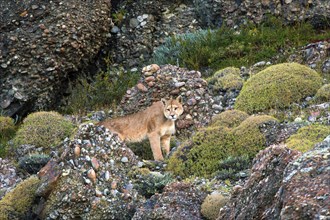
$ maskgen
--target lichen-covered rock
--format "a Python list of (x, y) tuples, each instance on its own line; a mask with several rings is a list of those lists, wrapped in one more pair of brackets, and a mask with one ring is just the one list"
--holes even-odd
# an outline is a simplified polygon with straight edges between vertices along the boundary
[(316, 143), (318, 143), (328, 136), (330, 133), (330, 126), (326, 125), (323, 125), (313, 124), (311, 125), (305, 126), (299, 129), (297, 133), (290, 136), (288, 140), (287, 139), (286, 144), (288, 148), (304, 152), (308, 151), (312, 149)]
[(201, 205), (206, 196), (205, 192), (197, 190), (195, 187), (188, 183), (180, 182), (175, 182), (166, 186), (162, 194), (156, 194), (151, 197), (144, 205), (139, 207), (134, 215), (132, 219), (136, 220), (141, 219), (162, 219), (166, 220), (177, 219), (182, 219), (197, 220), (202, 218), (200, 211)]
[(6, 159), (0, 158), (0, 200), (1, 200), (3, 196), (13, 188), (22, 180), (20, 176), (17, 175), (17, 167), (8, 159)]
[[(73, 131), (74, 127), (72, 123), (56, 112), (36, 112), (27, 116), (24, 120), (22, 125), (17, 132), (15, 137), (13, 141), (16, 147), (21, 148), (26, 148), (20, 145), (30, 144), (35, 146), (30, 151), (36, 151), (36, 148), (42, 148), (42, 152), (49, 153), (50, 149), (61, 143), (65, 138), (70, 136)], [(25, 155), (17, 155), (20, 156), (26, 156)]]
[(10, 0), (4, 0), (0, 2), (0, 43), (0, 70), (1, 74), (0, 81), (0, 110), (10, 116), (16, 115), (23, 116), (33, 111), (44, 109), (48, 109), (56, 106), (56, 102), (67, 89), (69, 73), (76, 71), (91, 61), (98, 52), (100, 48), (105, 41), (111, 25), (109, 14), (110, 14), (110, 1), (106, 0), (86, 1), (73, 0), (63, 1), (52, 1), (30, 0), (14, 2)]
[(267, 148), (259, 153), (253, 161), (254, 164), (251, 171), (251, 175), (245, 185), (234, 187), (234, 190), (229, 202), (227, 204), (220, 212), (218, 219), (236, 219), (240, 220), (247, 219), (266, 219), (270, 218), (274, 220), (274, 216), (269, 215), (269, 211), (272, 207), (274, 203), (274, 198), (276, 194), (280, 189), (284, 171), (289, 162), (291, 162), (299, 156), (299, 152), (290, 150), (284, 146), (276, 146), (276, 145)]
[(214, 101), (211, 94), (209, 93), (206, 81), (201, 78), (201, 73), (195, 70), (190, 71), (186, 69), (170, 65), (165, 65), (152, 71), (147, 70), (153, 66), (143, 68), (144, 75), (136, 86), (128, 90), (122, 100), (118, 108), (125, 115), (139, 111), (151, 105), (153, 102), (158, 101), (162, 98), (176, 97), (181, 94), (183, 101), (184, 112), (176, 122), (176, 128), (178, 136), (189, 136), (193, 130), (203, 126), (210, 122), (211, 118), (215, 113), (217, 109), (213, 108)]
[(4, 220), (19, 219), (24, 219), (27, 217), (29, 217), (33, 202), (36, 197), (35, 192), (40, 182), (39, 178), (35, 176), (32, 176), (27, 179), (23, 181), (19, 184), (11, 191), (6, 194), (0, 201), (0, 218)]
[(50, 158), (48, 155), (44, 154), (30, 154), (32, 155), (27, 155), (19, 159), (18, 164), (19, 168), (25, 171), (30, 174), (36, 174), (38, 173), (40, 169), (46, 165), (50, 159)]
[(236, 101), (235, 106), (236, 109), (251, 113), (257, 112), (270, 109), (282, 109), (295, 102), (299, 102), (308, 96), (314, 95), (321, 86), (323, 80), (317, 72), (305, 66), (295, 63), (284, 63), (271, 66), (251, 77), (244, 85)]
[(51, 160), (39, 173), (42, 182), (37, 191), (37, 195), (42, 197), (46, 200), (39, 215), (43, 219), (73, 219), (77, 218), (90, 219), (131, 219), (135, 211), (135, 207), (144, 202), (143, 197), (139, 195), (131, 181), (128, 174), (137, 164), (136, 156), (121, 142), (117, 136), (113, 134), (103, 127), (98, 127), (91, 124), (83, 124), (80, 127), (74, 139), (65, 141), (60, 147), (65, 149), (63, 154), (57, 161)]
[(330, 161), (330, 135), (322, 143), (317, 144), (315, 148), (305, 153), (294, 161), (291, 162), (284, 171), (281, 189), (277, 193), (275, 198), (277, 201), (277, 206), (275, 206), (269, 216), (278, 217), (281, 219), (326, 219), (330, 218), (330, 199), (329, 195), (330, 189), (329, 179), (330, 173), (329, 167)]

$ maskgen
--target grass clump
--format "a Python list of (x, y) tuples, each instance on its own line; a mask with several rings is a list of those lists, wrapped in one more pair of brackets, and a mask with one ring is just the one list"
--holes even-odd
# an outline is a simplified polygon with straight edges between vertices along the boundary
[(212, 77), (208, 78), (209, 85), (216, 91), (217, 91), (238, 90), (242, 88), (243, 84), (243, 80), (241, 76), (240, 75), (240, 71), (238, 68), (232, 67), (228, 67), (215, 72), (215, 73)]
[(29, 115), (25, 118), (22, 125), (18, 130), (14, 139), (13, 138), (15, 146), (25, 144), (29, 144), (34, 145), (37, 147), (43, 147), (45, 153), (52, 147), (58, 145), (65, 138), (71, 135), (74, 128), (73, 124), (58, 113), (52, 111), (48, 112), (42, 111), (44, 112), (36, 112)]
[(0, 116), (0, 157), (1, 157), (5, 156), (6, 152), (6, 147), (7, 143), (14, 135), (16, 131), (14, 120), (12, 118), (4, 116)]
[(84, 76), (80, 77), (74, 88), (72, 88), (72, 92), (67, 101), (67, 105), (60, 110), (65, 113), (81, 113), (106, 107), (114, 106), (118, 104), (125, 93), (127, 89), (135, 85), (138, 80), (139, 76), (137, 73), (126, 72), (121, 69), (111, 69), (109, 67), (107, 71), (103, 71), (97, 74), (94, 79), (89, 79)]
[(245, 155), (242, 156), (234, 157), (231, 156), (225, 159), (220, 161), (218, 170), (215, 175), (217, 178), (218, 179), (226, 180), (227, 179), (232, 179), (237, 180), (240, 178), (239, 173), (240, 171), (245, 170), (249, 168), (251, 164), (251, 161), (249, 157)]
[(216, 220), (218, 217), (220, 209), (229, 201), (229, 198), (228, 198), (224, 196), (219, 193), (214, 193), (207, 196), (201, 206), (201, 212), (204, 217), (209, 220)]
[(304, 45), (315, 39), (321, 40), (330, 38), (330, 31), (320, 32), (316, 30), (307, 22), (294, 24), (290, 26), (286, 26), (280, 18), (271, 17), (260, 24), (250, 24), (240, 27), (239, 31), (229, 28), (224, 26), (216, 30), (203, 30), (188, 34), (176, 35), (166, 39), (163, 45), (155, 49), (153, 56), (152, 62), (159, 64), (171, 64), (178, 65), (192, 69), (200, 70), (204, 68), (221, 69), (230, 66), (236, 67), (249, 66), (257, 62), (270, 59), (277, 55), (279, 51), (289, 48), (293, 49)]
[(204, 177), (215, 176), (217, 171), (226, 169), (224, 161), (228, 160), (228, 157), (237, 158), (232, 160), (233, 163), (239, 161), (238, 157), (248, 158), (238, 165), (232, 173), (240, 171), (239, 168), (246, 169), (246, 161), (250, 161), (256, 154), (266, 146), (266, 138), (260, 131), (261, 126), (271, 121), (274, 122), (278, 122), (275, 118), (265, 115), (260, 116), (251, 116), (246, 119), (237, 126), (232, 128), (221, 126), (216, 126), (212, 125), (200, 130), (194, 135), (190, 141), (180, 146), (176, 152), (169, 158), (168, 165), (168, 170), (172, 171), (175, 175), (179, 175), (183, 177), (188, 177), (192, 175)]
[(282, 109), (289, 106), (292, 103), (301, 101), (305, 97), (315, 94), (322, 84), (322, 79), (317, 72), (304, 65), (293, 63), (285, 63), (271, 66), (251, 77), (244, 85), (236, 101), (235, 106), (236, 109), (251, 113), (259, 112), (264, 110), (273, 109)]
[(316, 144), (323, 141), (330, 133), (330, 126), (314, 124), (312, 125), (306, 126), (299, 129), (297, 133), (293, 135), (288, 139), (286, 143), (288, 148), (304, 152), (311, 150), (314, 146)]
[(330, 99), (330, 84), (326, 84), (322, 86), (317, 92), (315, 96), (316, 100), (320, 102), (328, 102)]
[(40, 181), (37, 176), (32, 176), (20, 183), (11, 191), (6, 194), (0, 201), (0, 219), (6, 220), (13, 219), (24, 219), (24, 216), (26, 216), (31, 208), (33, 202), (35, 198), (35, 193), (39, 185)]

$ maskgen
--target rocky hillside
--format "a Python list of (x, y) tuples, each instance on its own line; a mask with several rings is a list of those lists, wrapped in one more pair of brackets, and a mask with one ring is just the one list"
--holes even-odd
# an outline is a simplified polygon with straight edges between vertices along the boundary
[[(230, 1), (195, 0), (191, 1), (78, 1), (15, 1), (0, 1), (2, 15), (0, 22), (0, 219), (212, 219), (330, 219), (330, 167), (330, 59), (329, 22), (330, 7), (327, 1)], [(171, 154), (162, 162), (151, 159), (149, 142), (130, 144), (122, 142), (117, 135), (96, 123), (106, 118), (134, 113), (163, 98), (175, 97), (181, 95), (185, 112), (176, 122), (176, 134), (171, 138)], [(293, 35), (277, 36), (280, 42), (268, 41), (265, 27), (291, 28), (301, 34), (301, 26), (310, 31), (307, 38)], [(70, 116), (49, 110), (63, 109), (63, 103), (77, 103)], [(219, 39), (213, 37), (222, 24), (228, 25), (228, 34)], [(227, 61), (228, 65), (223, 68), (193, 65), (202, 61), (206, 64)], [(263, 53), (264, 60), (254, 60), (248, 48), (259, 48), (252, 53)], [(246, 60), (245, 65), (237, 65), (225, 57), (234, 55), (237, 60)], [(119, 96), (119, 101), (105, 105), (101, 100), (114, 98), (108, 96)], [(226, 46), (220, 45), (213, 39), (235, 40)], [(267, 20), (265, 14), (284, 18), (278, 26), (278, 20)], [(251, 47), (254, 38), (260, 39), (264, 44)], [(97, 105), (85, 106), (84, 100), (91, 100)], [(157, 56), (162, 58), (159, 63), (149, 63)], [(96, 78), (78, 76), (87, 72)], [(78, 78), (76, 85), (70, 83), (74, 78)], [(54, 108), (61, 101), (61, 108)], [(261, 25), (249, 24), (249, 20)], [(212, 27), (212, 31), (201, 30)], [(16, 120), (27, 114), (21, 121)], [(275, 44), (280, 46), (273, 51)]]

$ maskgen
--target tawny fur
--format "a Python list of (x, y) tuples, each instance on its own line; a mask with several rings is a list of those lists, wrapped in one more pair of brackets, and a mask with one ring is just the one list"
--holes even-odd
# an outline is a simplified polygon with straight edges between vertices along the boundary
[(175, 121), (183, 112), (183, 108), (181, 102), (181, 98), (180, 95), (177, 99), (173, 99), (167, 100), (162, 99), (161, 101), (153, 103), (150, 107), (142, 111), (126, 116), (113, 119), (109, 119), (99, 123), (99, 125), (103, 125), (107, 128), (114, 133), (118, 134), (121, 140), (128, 142), (139, 142), (146, 138), (150, 139), (149, 140), (150, 144), (153, 154), (155, 160), (162, 160), (164, 159), (162, 154), (161, 147), (165, 150), (166, 154), (169, 154), (170, 148), (170, 139), (171, 135), (175, 133)]

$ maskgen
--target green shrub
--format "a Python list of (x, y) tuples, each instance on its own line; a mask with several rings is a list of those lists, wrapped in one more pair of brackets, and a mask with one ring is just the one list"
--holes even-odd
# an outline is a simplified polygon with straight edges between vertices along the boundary
[(29, 115), (25, 118), (22, 125), (17, 132), (14, 140), (15, 147), (22, 144), (29, 144), (34, 145), (37, 147), (43, 147), (46, 153), (50, 147), (58, 145), (66, 137), (70, 136), (74, 128), (73, 124), (58, 113), (50, 111), (51, 112), (36, 112)]
[[(246, 157), (250, 160), (261, 150), (266, 146), (266, 140), (264, 136), (260, 131), (260, 127), (264, 124), (270, 122), (278, 122), (275, 118), (265, 115), (259, 116), (251, 116), (246, 119), (236, 127), (231, 128), (220, 126), (212, 126), (197, 131), (190, 141), (180, 146), (176, 152), (169, 158), (167, 169), (171, 171), (176, 175), (187, 177), (193, 175), (207, 177), (214, 176), (215, 173), (224, 166), (222, 162), (230, 157)], [(240, 170), (236, 169), (237, 173)], [(243, 169), (246, 166), (242, 166)]]
[(127, 143), (127, 146), (133, 151), (135, 155), (139, 156), (141, 159), (148, 160), (153, 160), (153, 154), (151, 149), (150, 144), (148, 140), (143, 140), (142, 142), (134, 143)]
[(250, 24), (240, 27), (240, 31), (235, 30), (224, 26), (216, 30), (203, 30), (188, 34), (176, 35), (166, 39), (164, 44), (155, 49), (153, 56), (152, 62), (159, 64), (172, 64), (191, 69), (201, 69), (205, 68), (220, 69), (230, 66), (238, 67), (245, 66), (249, 66), (257, 62), (264, 60), (269, 60), (278, 54), (278, 50), (286, 50), (299, 47), (304, 45), (315, 39), (328, 39), (330, 36), (330, 31), (319, 32), (318, 30), (314, 30), (309, 23), (301, 23), (288, 26), (284, 25), (281, 19), (272, 17), (260, 24)]
[(19, 168), (23, 169), (25, 171), (30, 174), (37, 174), (41, 168), (45, 166), (50, 159), (51, 158), (47, 155), (43, 154), (30, 154), (32, 155), (27, 155), (20, 159), (18, 163)]
[(251, 164), (251, 161), (249, 157), (245, 155), (243, 156), (233, 157), (231, 156), (225, 159), (220, 161), (218, 170), (215, 175), (217, 178), (218, 179), (226, 180), (227, 179), (231, 179), (238, 180), (240, 177), (239, 172), (243, 170), (245, 170), (249, 168)]
[(40, 181), (37, 176), (32, 176), (20, 183), (11, 191), (6, 194), (0, 201), (0, 219), (6, 220), (15, 219), (24, 219), (24, 216), (26, 216), (30, 210), (33, 202), (35, 198), (35, 193), (39, 185)]
[(286, 142), (288, 148), (304, 152), (311, 150), (314, 146), (316, 144), (324, 140), (330, 133), (330, 126), (313, 124), (315, 125), (311, 125), (300, 128), (297, 133), (291, 136)]
[(5, 156), (6, 152), (6, 147), (7, 143), (14, 135), (16, 130), (15, 126), (14, 121), (12, 118), (3, 116), (0, 116), (0, 157), (1, 157)]
[(218, 217), (220, 209), (229, 201), (229, 200), (230, 199), (224, 196), (219, 193), (214, 193), (207, 196), (201, 206), (201, 212), (203, 216), (207, 219), (212, 220), (216, 220)]
[(271, 66), (251, 77), (244, 85), (236, 101), (235, 106), (236, 109), (251, 113), (257, 112), (269, 109), (282, 109), (289, 106), (292, 103), (301, 101), (305, 97), (315, 94), (322, 84), (322, 79), (318, 74), (318, 73), (306, 66), (295, 63), (285, 63)]
[(326, 84), (322, 86), (317, 92), (315, 96), (316, 100), (319, 101), (324, 102), (328, 102), (330, 99), (330, 84)]
[(213, 117), (211, 126), (222, 126), (230, 128), (236, 127), (242, 122), (250, 116), (246, 113), (242, 111), (236, 110), (227, 110)]
[(72, 92), (68, 99), (66, 106), (62, 108), (62, 111), (66, 113), (81, 113), (89, 111), (106, 107), (110, 107), (113, 105), (117, 105), (127, 90), (129, 88), (135, 85), (139, 77), (138, 73), (125, 72), (121, 69), (110, 69), (110, 68), (106, 71), (104, 71), (97, 74), (94, 79), (89, 79), (85, 76), (81, 76), (76, 84), (72, 89)]
[(218, 91), (234, 90), (238, 90), (242, 88), (243, 84), (243, 80), (240, 75), (240, 70), (237, 68), (231, 67), (227, 67), (227, 68), (217, 71), (212, 77), (208, 78), (209, 85), (215, 90)]

